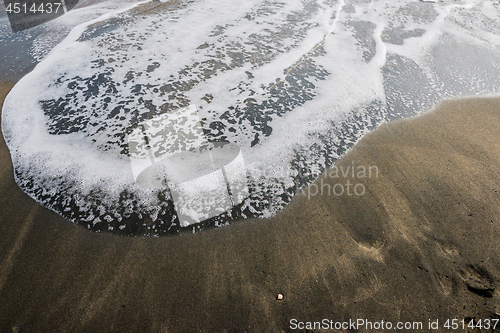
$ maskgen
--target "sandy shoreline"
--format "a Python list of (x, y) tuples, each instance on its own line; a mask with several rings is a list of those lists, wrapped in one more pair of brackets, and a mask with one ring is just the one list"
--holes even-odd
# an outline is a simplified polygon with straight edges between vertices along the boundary
[[(38, 205), (15, 186), (8, 151), (2, 137), (0, 141), (0, 300), (0, 332), (195, 332), (288, 331), (290, 320), (309, 321), (327, 319), (336, 321), (363, 318), (375, 321), (422, 321), (426, 326), (429, 319), (500, 318), (500, 198), (500, 98), (482, 98), (442, 102), (437, 110), (418, 118), (386, 124), (363, 138), (337, 165), (346, 168), (352, 165), (377, 166), (378, 178), (349, 177), (353, 184), (362, 183), (366, 193), (360, 196), (334, 195), (298, 196), (281, 214), (269, 220), (250, 220), (227, 227), (179, 237), (132, 238), (90, 233)], [(336, 185), (338, 179), (324, 178), (322, 184)], [(1, 84), (2, 99), (12, 84)], [(285, 295), (282, 301), (275, 300), (278, 293)]]

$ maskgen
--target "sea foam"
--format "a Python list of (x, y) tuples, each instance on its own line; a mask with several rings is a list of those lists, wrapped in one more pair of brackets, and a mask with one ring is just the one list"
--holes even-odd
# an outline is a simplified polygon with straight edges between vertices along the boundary
[[(299, 189), (313, 180), (370, 130), (389, 120), (412, 116), (429, 109), (443, 97), (494, 94), (500, 90), (500, 40), (499, 7), (492, 2), (475, 1), (417, 2), (407, 1), (293, 0), (284, 2), (250, 1), (195, 0), (182, 3), (144, 2), (117, 9), (74, 27), (63, 41), (49, 51), (41, 41), (36, 47), (43, 60), (15, 86), (6, 99), (2, 113), (2, 129), (13, 160), (16, 181), (23, 190), (39, 202), (74, 222), (96, 231), (108, 230), (122, 234), (158, 235), (178, 231), (187, 226), (180, 221), (168, 186), (151, 189), (137, 184), (131, 164), (130, 139), (140, 125), (158, 118), (181, 119), (170, 125), (181, 142), (199, 142), (195, 137), (201, 135), (206, 142), (228, 142), (240, 148), (249, 194), (229, 211), (188, 227), (221, 226), (236, 218), (252, 216), (271, 216), (284, 207)], [(171, 137), (157, 135), (150, 147), (151, 153), (160, 156), (175, 146)], [(183, 111), (195, 108), (201, 130), (194, 131), (182, 121)], [(88, 8), (70, 11), (73, 16), (88, 15)]]

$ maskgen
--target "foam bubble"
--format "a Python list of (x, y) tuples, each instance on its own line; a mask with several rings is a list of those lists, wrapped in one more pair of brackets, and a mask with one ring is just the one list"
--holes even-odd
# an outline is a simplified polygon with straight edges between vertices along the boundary
[[(184, 213), (200, 221), (210, 215), (210, 219), (198, 225), (222, 225), (234, 218), (249, 216), (270, 216), (287, 204), (299, 188), (311, 181), (343, 154), (363, 135), (385, 121), (414, 115), (433, 106), (439, 99), (450, 96), (497, 93), (500, 88), (499, 45), (498, 7), (491, 2), (461, 1), (446, 2), (293, 0), (285, 2), (207, 0), (175, 5), (149, 2), (114, 10), (76, 26), (60, 44), (42, 55), (43, 61), (17, 84), (6, 99), (2, 115), (2, 129), (12, 156), (17, 182), (22, 189), (41, 203), (71, 220), (95, 231), (108, 230), (124, 234), (157, 235), (181, 230), (169, 187), (139, 187), (132, 162), (128, 138), (135, 136), (139, 125), (155, 119), (167, 119), (164, 125), (176, 138), (152, 134), (151, 152), (160, 156), (181, 139), (200, 145), (195, 137), (201, 133), (207, 142), (230, 142), (242, 152), (238, 165), (246, 167), (249, 195), (231, 210), (216, 217), (191, 206)], [(216, 173), (195, 186), (224, 192), (222, 173)], [(194, 105), (202, 127), (191, 126), (185, 110)], [(89, 12), (74, 10), (66, 15), (86, 17)], [(188, 167), (175, 170), (176, 175), (193, 171)]]

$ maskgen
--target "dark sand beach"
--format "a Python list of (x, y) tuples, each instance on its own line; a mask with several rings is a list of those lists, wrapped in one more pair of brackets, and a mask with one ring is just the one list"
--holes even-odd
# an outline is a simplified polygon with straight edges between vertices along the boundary
[[(277, 332), (290, 330), (290, 320), (307, 321), (323, 320), (346, 321), (360, 318), (375, 321), (422, 321), (426, 332), (428, 321), (439, 319), (442, 332), (445, 319), (500, 318), (500, 114), (500, 98), (479, 98), (442, 102), (436, 110), (417, 118), (390, 123), (365, 136), (337, 165), (377, 166), (378, 177), (349, 179), (354, 183), (362, 183), (367, 192), (362, 196), (302, 195), (295, 198), (287, 208), (272, 219), (246, 220), (227, 227), (174, 237), (131, 238), (91, 233), (42, 208), (15, 185), (9, 154), (2, 136), (0, 145), (0, 332)], [(2, 99), (13, 84), (3, 83), (1, 87)], [(326, 177), (322, 183), (333, 185), (340, 180)], [(280, 292), (284, 300), (275, 299)]]

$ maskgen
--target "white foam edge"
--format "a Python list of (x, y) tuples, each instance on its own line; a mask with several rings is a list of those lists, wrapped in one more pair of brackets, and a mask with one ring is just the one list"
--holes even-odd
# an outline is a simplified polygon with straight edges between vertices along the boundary
[[(97, 18), (78, 25), (72, 29), (64, 40), (50, 51), (46, 58), (16, 84), (5, 99), (2, 111), (2, 129), (15, 167), (19, 163), (26, 163), (30, 158), (39, 159), (45, 153), (49, 153), (43, 162), (47, 167), (57, 170), (56, 174), (63, 172), (73, 171), (86, 174), (81, 179), (87, 179), (91, 185), (104, 180), (118, 191), (122, 190), (124, 184), (130, 184), (133, 180), (128, 159), (116, 159), (112, 161), (115, 167), (109, 169), (109, 158), (103, 159), (104, 155), (79, 142), (83, 136), (77, 133), (64, 135), (65, 141), (61, 150), (53, 149), (61, 144), (61, 137), (55, 137), (49, 134), (46, 125), (46, 120), (38, 104), (38, 97), (45, 95), (41, 89), (49, 85), (33, 85), (33, 82), (44, 82), (49, 75), (50, 69), (57, 65), (58, 61), (65, 60), (65, 52), (68, 48), (77, 46), (76, 41), (90, 25), (107, 20), (151, 1), (147, 0), (102, 15)], [(93, 167), (84, 169), (80, 164), (80, 169), (75, 170), (75, 162), (83, 157), (90, 161), (85, 165)], [(95, 174), (95, 170), (99, 170), (99, 174)], [(85, 190), (85, 184), (81, 184), (83, 189)], [(20, 109), (23, 113), (19, 114)], [(22, 151), (22, 155), (18, 154)]]

